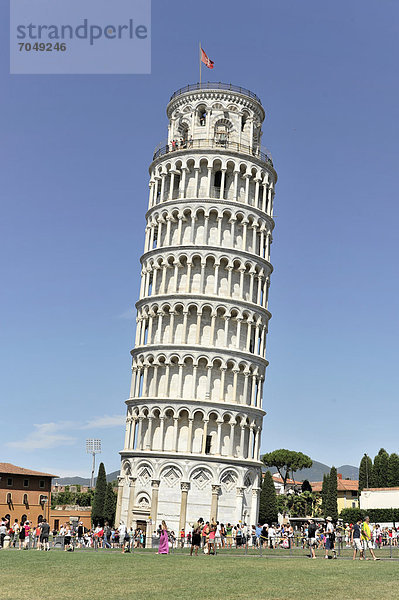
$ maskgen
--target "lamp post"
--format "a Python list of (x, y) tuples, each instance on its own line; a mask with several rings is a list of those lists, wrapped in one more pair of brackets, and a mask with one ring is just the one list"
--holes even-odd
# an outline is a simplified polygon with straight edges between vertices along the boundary
[(92, 454), (93, 460), (92, 464), (91, 481), (90, 487), (93, 488), (94, 486), (95, 459), (95, 457), (96, 453), (101, 453), (101, 440), (99, 439), (87, 439), (86, 442), (86, 451), (88, 454)]

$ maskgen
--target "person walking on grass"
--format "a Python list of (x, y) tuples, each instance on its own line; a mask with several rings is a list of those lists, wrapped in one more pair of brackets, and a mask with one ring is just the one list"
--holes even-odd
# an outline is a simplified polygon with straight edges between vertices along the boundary
[(335, 549), (335, 539), (334, 526), (332, 522), (332, 517), (327, 517), (326, 533), (325, 554), (325, 559), (329, 559), (329, 550), (332, 550), (333, 554), (333, 558), (336, 559), (337, 557)]
[(366, 560), (366, 553), (367, 549), (368, 549), (374, 561), (381, 560), (375, 556), (373, 548), (372, 537), (372, 532), (370, 526), (370, 517), (366, 516), (361, 527), (361, 538), (363, 549), (363, 556)]
[(166, 522), (162, 519), (161, 530), (159, 545), (158, 554), (169, 554), (169, 543), (168, 532)]
[(353, 556), (353, 560), (356, 560), (357, 552), (359, 550), (359, 559), (362, 560), (363, 556), (363, 549), (361, 541), (361, 531), (362, 519), (359, 517), (357, 521), (353, 526), (351, 533), (351, 544), (353, 545), (354, 551)]
[(193, 552), (194, 550), (195, 552), (195, 556), (199, 555), (198, 554), (198, 550), (200, 546), (201, 542), (201, 520), (200, 520), (195, 523), (194, 522), (191, 541), (190, 556), (192, 556)]
[(310, 556), (311, 560), (316, 558), (315, 549), (317, 541), (316, 540), (316, 536), (317, 528), (315, 523), (313, 519), (309, 519), (309, 522), (307, 530), (308, 540), (310, 551)]

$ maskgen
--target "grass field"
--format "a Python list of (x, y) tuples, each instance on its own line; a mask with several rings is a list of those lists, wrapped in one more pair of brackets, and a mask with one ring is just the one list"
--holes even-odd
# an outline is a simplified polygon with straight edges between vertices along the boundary
[(114, 551), (85, 551), (70, 553), (55, 550), (48, 552), (2, 550), (0, 554), (1, 573), (0, 600), (45, 600), (49, 599), (66, 600), (91, 600), (96, 597), (105, 600), (126, 600), (132, 598), (139, 600), (199, 599), (225, 600), (229, 599), (274, 600), (308, 600), (313, 597), (324, 599), (363, 600), (374, 599), (389, 600), (398, 598), (398, 562), (387, 560), (377, 561), (328, 560), (319, 559), (312, 561), (306, 558), (289, 558), (228, 555), (190, 557), (186, 554), (158, 555), (152, 552), (125, 554)]

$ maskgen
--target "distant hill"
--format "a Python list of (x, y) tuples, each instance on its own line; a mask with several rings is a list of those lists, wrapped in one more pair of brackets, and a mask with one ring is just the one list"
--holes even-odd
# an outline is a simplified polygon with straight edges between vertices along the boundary
[[(304, 469), (295, 473), (295, 481), (301, 482), (306, 479), (309, 481), (322, 481), (324, 474), (328, 474), (330, 471), (330, 467), (327, 465), (317, 461), (313, 461), (313, 466), (308, 469)], [(358, 467), (353, 466), (349, 465), (345, 465), (337, 467), (337, 472), (342, 474), (342, 478), (358, 479)], [(273, 468), (269, 469), (272, 474), (277, 472), (277, 470)]]
[[(55, 479), (53, 480), (54, 484), (56, 482), (60, 485), (79, 485), (86, 486), (90, 485), (90, 478), (84, 478), (76, 476), (74, 477), (67, 477)], [(107, 482), (111, 482), (114, 480), (116, 480), (119, 475), (120, 471), (116, 471), (106, 475)], [(94, 485), (96, 482), (96, 477), (94, 480)]]

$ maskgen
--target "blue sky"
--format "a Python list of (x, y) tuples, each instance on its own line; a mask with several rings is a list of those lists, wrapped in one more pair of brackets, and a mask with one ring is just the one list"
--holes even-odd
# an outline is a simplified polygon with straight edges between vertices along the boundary
[(90, 476), (90, 461), (85, 452), (85, 437), (101, 437), (106, 471), (117, 470), (124, 434), (122, 424), (130, 377), (130, 351), (134, 341), (134, 304), (137, 298), (148, 193), (148, 169), (154, 147), (166, 137), (166, 105), (173, 90), (198, 80), (198, 40), (215, 63), (214, 72), (204, 70), (204, 80), (231, 82), (249, 88), (261, 97), (267, 114), (262, 141), (272, 152), (279, 179), (275, 203), (276, 227), (272, 249), (273, 274), (270, 295), (271, 320), (268, 341), (269, 366), (264, 396), (263, 452), (281, 447), (298, 449), (327, 464), (358, 464), (364, 451), (374, 455), (381, 446), (397, 452), (398, 404), (398, 309), (397, 224), (399, 215), (397, 185), (399, 102), (397, 69), (399, 8), (395, 0), (320, 1), (220, 1), (209, 5), (180, 0), (152, 1), (152, 75), (140, 76), (9, 76), (8, 5), (0, 3), (1, 152), (0, 293), (0, 395), (3, 415), (0, 445), (1, 460), (62, 475)]

